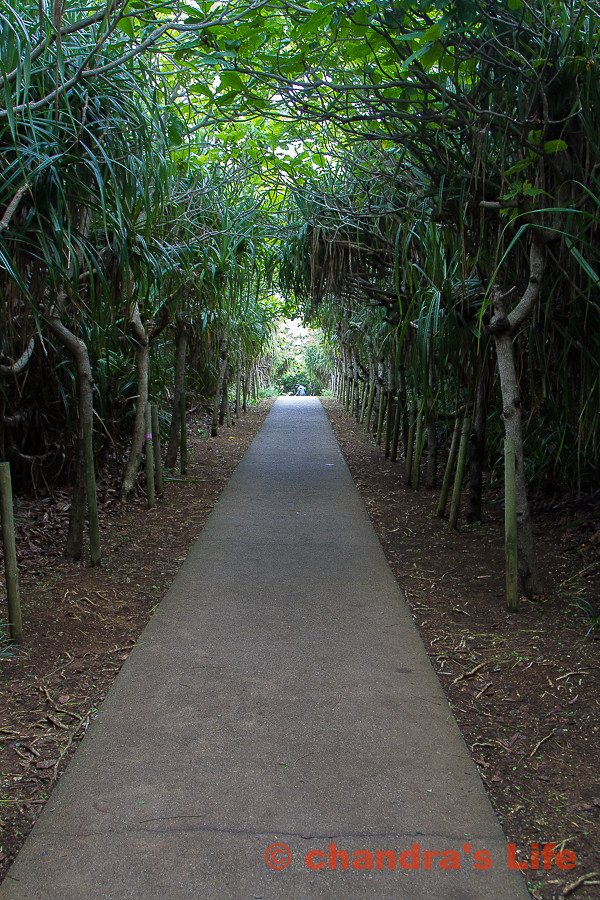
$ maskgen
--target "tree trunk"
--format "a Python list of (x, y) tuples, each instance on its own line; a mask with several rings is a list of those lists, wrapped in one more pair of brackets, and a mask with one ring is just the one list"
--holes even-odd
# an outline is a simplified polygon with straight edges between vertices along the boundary
[(446, 508), (448, 495), (456, 458), (458, 451), (461, 429), (461, 421), (459, 413), (457, 411), (455, 422), (454, 429), (445, 470), (437, 508), (437, 516), (444, 517)]
[(410, 405), (408, 434), (407, 437), (405, 455), (404, 485), (410, 485), (412, 480), (412, 472), (414, 445), (415, 432), (417, 413), (417, 402), (415, 398)]
[(464, 417), (459, 445), (456, 470), (455, 475), (451, 503), (451, 507), (449, 519), (449, 528), (453, 529), (457, 529), (462, 493), (462, 489), (471, 425), (471, 417), (467, 411)]
[(427, 419), (426, 423), (427, 433), (427, 459), (425, 481), (425, 486), (429, 489), (434, 489), (436, 485), (438, 444), (436, 426), (437, 420), (435, 400), (430, 395), (427, 400)]
[(469, 504), (466, 516), (467, 522), (472, 523), (482, 522), (482, 503), (483, 469), (487, 412), (487, 380), (485, 368), (481, 369), (479, 376), (476, 391), (474, 415), (471, 432), (471, 440), (469, 464)]
[(224, 376), (222, 388), (222, 395), (219, 416), (219, 426), (223, 426), (225, 423), (229, 428), (231, 425), (231, 420), (229, 406), (229, 384), (227, 375)]
[(180, 440), (181, 393), (184, 389), (186, 353), (189, 325), (184, 315), (178, 315), (176, 321), (174, 392), (170, 429), (165, 464), (167, 468), (175, 468)]
[(544, 246), (534, 233), (530, 254), (530, 274), (529, 283), (518, 305), (507, 315), (505, 311), (504, 297), (498, 288), (494, 288), (493, 299), (494, 315), (488, 327), (489, 332), (493, 335), (495, 342), (503, 405), (503, 418), (506, 437), (514, 442), (515, 460), (515, 502), (517, 514), (519, 566), (522, 589), (528, 597), (540, 590), (539, 578), (535, 558), (535, 551), (527, 493), (524, 468), (521, 401), (513, 351), (513, 336), (530, 313), (540, 294), (545, 262)]
[(241, 408), (241, 399), (242, 367), (241, 355), (239, 353), (236, 366), (236, 382), (235, 405), (235, 417), (239, 419)]
[(386, 422), (384, 448), (384, 454), (387, 459), (390, 455), (394, 414), (394, 401), (396, 389), (396, 344), (388, 360), (388, 377), (387, 392), (386, 411), (387, 411)]
[(378, 366), (376, 382), (376, 390), (372, 410), (375, 419), (374, 432), (377, 433), (379, 418), (379, 413), (383, 400), (384, 370), (384, 361), (380, 358), (378, 362)]
[(127, 500), (133, 492), (142, 455), (145, 432), (145, 416), (148, 397), (149, 363), (149, 341), (140, 317), (139, 308), (136, 302), (131, 318), (133, 334), (138, 344), (136, 355), (138, 396), (136, 402), (136, 413), (130, 453), (125, 469), (121, 489), (121, 500)]
[(218, 435), (218, 427), (223, 384), (228, 361), (228, 354), (226, 348), (226, 343), (225, 339), (221, 339), (219, 345), (219, 370), (217, 384), (215, 390), (213, 405), (213, 412), (211, 430), (211, 436), (214, 437)]
[(93, 381), (88, 351), (85, 343), (62, 324), (57, 310), (52, 310), (49, 315), (48, 322), (51, 331), (72, 356), (76, 365), (78, 384), (78, 444), (74, 492), (71, 508), (66, 550), (67, 555), (75, 559), (81, 559), (85, 516), (85, 497), (87, 501), (90, 533), (90, 560), (92, 566), (99, 564), (101, 559), (93, 449)]

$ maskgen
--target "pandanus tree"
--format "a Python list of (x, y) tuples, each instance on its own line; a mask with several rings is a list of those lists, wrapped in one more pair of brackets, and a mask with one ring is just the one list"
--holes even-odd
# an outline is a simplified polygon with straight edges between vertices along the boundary
[[(508, 3), (456, 4), (446, 9), (433, 2), (392, 4), (366, 3), (356, 7), (315, 11), (293, 7), (287, 20), (297, 35), (306, 35), (299, 67), (279, 66), (276, 79), (278, 102), (288, 116), (328, 125), (349, 141), (396, 147), (405, 159), (424, 174), (430, 198), (438, 197), (429, 220), (458, 230), (460, 238), (460, 278), (466, 295), (471, 284), (481, 286), (479, 325), (493, 342), (502, 396), (502, 417), (506, 431), (516, 448), (520, 572), (524, 590), (530, 594), (538, 585), (526, 490), (526, 460), (523, 453), (522, 416), (527, 394), (556, 381), (547, 369), (557, 357), (543, 354), (543, 372), (537, 373), (531, 351), (539, 358), (541, 350), (531, 322), (543, 323), (545, 333), (555, 335), (548, 346), (569, 348), (561, 358), (563, 374), (574, 360), (579, 337), (575, 332), (565, 340), (554, 331), (566, 308), (575, 306), (573, 285), (578, 298), (573, 324), (583, 316), (596, 327), (597, 310), (589, 299), (597, 285), (596, 254), (589, 238), (598, 220), (594, 183), (598, 141), (596, 58), (600, 17), (598, 3), (516, 2)], [(239, 59), (237, 69), (246, 79), (246, 93), (260, 81), (266, 90), (273, 75), (268, 55), (259, 57)], [(572, 433), (580, 435), (579, 409), (573, 404), (559, 429), (561, 454)], [(594, 374), (581, 392), (586, 422), (598, 390)], [(586, 448), (577, 469), (596, 467)], [(579, 366), (587, 373), (586, 351), (582, 349)], [(577, 450), (594, 444), (588, 432)], [(523, 360), (531, 378), (519, 378)]]
[[(114, 251), (127, 229), (127, 203), (149, 142), (148, 112), (139, 85), (124, 68), (111, 68), (110, 57), (103, 60), (96, 54), (96, 61), (110, 67), (110, 77), (99, 76), (84, 84), (73, 77), (69, 90), (55, 90), (54, 102), (49, 102), (48, 83), (53, 68), (40, 62), (23, 85), (16, 84), (15, 99), (23, 89), (22, 103), (6, 107), (0, 187), (6, 198), (5, 220), (12, 216), (2, 234), (4, 296), (13, 297), (21, 314), (16, 316), (14, 307), (3, 310), (13, 323), (28, 322), (45, 338), (48, 332), (73, 359), (78, 386), (78, 444), (75, 486), (67, 545), (68, 554), (78, 557), (81, 553), (86, 493), (92, 531), (92, 563), (98, 562), (100, 553), (94, 512), (95, 494), (92, 440), (93, 410), (93, 377), (89, 350), (102, 329), (102, 319), (116, 314), (106, 303), (106, 288), (114, 271)], [(65, 67), (76, 67), (74, 49)], [(77, 45), (81, 60), (86, 48)], [(26, 54), (36, 52), (26, 43)]]
[[(94, 388), (109, 384), (109, 371), (118, 368), (125, 333), (136, 348), (139, 391), (133, 445), (124, 480), (124, 495), (130, 492), (139, 459), (139, 424), (145, 409), (148, 347), (154, 334), (164, 326), (178, 288), (165, 270), (167, 261), (180, 273), (182, 245), (167, 246), (170, 233), (165, 227), (165, 203), (174, 173), (169, 142), (180, 118), (173, 106), (182, 92), (175, 52), (179, 43), (201, 47), (207, 27), (226, 26), (252, 13), (253, 3), (225, 3), (218, 8), (158, 10), (152, 5), (127, 6), (118, 0), (93, 0), (84, 6), (60, 2), (34, 3), (29, 0), (8, 0), (1, 9), (0, 44), (3, 86), (0, 98), (0, 279), (3, 332), (1, 372), (13, 396), (2, 393), (2, 448), (22, 462), (35, 459), (21, 450), (15, 435), (23, 411), (9, 406), (19, 392), (10, 389), (33, 359), (39, 364), (35, 377), (46, 392), (53, 380), (43, 376), (43, 368), (55, 363), (56, 382), (68, 415), (78, 417), (77, 483), (72, 505), (67, 552), (77, 557), (81, 552), (85, 482), (92, 520), (94, 500), (92, 432)], [(78, 386), (78, 404), (69, 399), (70, 364), (63, 365), (62, 352), (71, 357)], [(99, 560), (98, 540), (93, 538), (92, 562)], [(36, 341), (41, 352), (32, 358)]]

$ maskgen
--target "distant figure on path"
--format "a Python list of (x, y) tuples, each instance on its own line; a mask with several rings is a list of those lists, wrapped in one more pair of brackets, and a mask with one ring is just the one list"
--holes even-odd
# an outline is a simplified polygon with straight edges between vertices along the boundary
[(296, 395), (301, 396), (306, 396), (306, 390), (304, 386), (299, 384), (297, 387)]

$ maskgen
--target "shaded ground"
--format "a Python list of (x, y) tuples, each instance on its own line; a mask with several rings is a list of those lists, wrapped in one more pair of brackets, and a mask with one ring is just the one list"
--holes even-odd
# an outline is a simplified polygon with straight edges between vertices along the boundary
[[(547, 594), (538, 603), (525, 603), (519, 614), (507, 614), (504, 599), (503, 509), (501, 502), (487, 502), (483, 526), (463, 526), (453, 534), (436, 515), (437, 493), (403, 486), (403, 464), (392, 464), (335, 400), (324, 400), (328, 416), (392, 568), (404, 590), (429, 655), (452, 706), (466, 742), (510, 842), (516, 844), (516, 861), (531, 862), (532, 845), (552, 842), (576, 854), (576, 867), (562, 872), (554, 863), (548, 871), (526, 872), (533, 897), (546, 899), (570, 896), (583, 900), (600, 897), (600, 632), (590, 630), (600, 594), (600, 533), (595, 528), (599, 514), (574, 501), (550, 504), (536, 516), (540, 571), (545, 574)], [(502, 495), (488, 490), (488, 500), (498, 501)]]
[[(576, 854), (577, 864), (573, 869), (535, 872), (529, 883), (534, 897), (548, 899), (569, 896), (584, 900), (600, 897), (600, 869), (600, 793), (599, 638), (581, 612), (586, 600), (594, 604), (598, 599), (600, 544), (591, 513), (570, 502), (547, 510), (539, 521), (541, 566), (548, 574), (548, 597), (536, 604), (527, 604), (518, 616), (504, 611), (501, 503), (489, 504), (484, 525), (450, 534), (435, 514), (435, 495), (403, 487), (401, 466), (392, 466), (334, 400), (325, 400), (326, 409), (392, 567), (406, 593), (427, 648), (510, 841), (516, 843), (518, 861), (531, 857), (531, 844), (552, 841)], [(266, 402), (214, 439), (195, 438), (186, 482), (169, 482), (164, 500), (150, 512), (142, 499), (123, 510), (109, 479), (102, 484), (104, 566), (95, 571), (60, 559), (69, 499), (61, 495), (18, 507), (19, 541), (27, 641), (22, 651), (0, 650), (3, 693), (0, 702), (0, 872), (4, 874), (125, 658), (201, 528), (226, 481), (271, 406)]]

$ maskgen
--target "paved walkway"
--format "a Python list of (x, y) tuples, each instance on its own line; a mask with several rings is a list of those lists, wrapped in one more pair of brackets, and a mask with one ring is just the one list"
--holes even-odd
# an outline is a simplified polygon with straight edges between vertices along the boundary
[(194, 548), (127, 662), (0, 890), (0, 900), (300, 900), (312, 898), (331, 900), (524, 900), (529, 897), (519, 872), (507, 870), (506, 842), (344, 462), (319, 401), (312, 398), (280, 398), (226, 488)]

